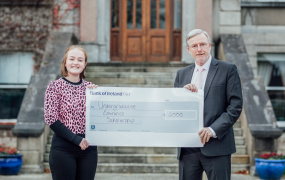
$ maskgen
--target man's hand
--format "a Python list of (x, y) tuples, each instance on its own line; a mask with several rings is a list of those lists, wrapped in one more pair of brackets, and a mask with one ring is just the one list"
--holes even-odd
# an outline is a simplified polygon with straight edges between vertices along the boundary
[(188, 84), (183, 87), (193, 92), (198, 92), (198, 89), (195, 84)]
[(88, 142), (84, 137), (79, 145), (82, 151), (83, 150), (84, 150), (89, 147), (89, 143)]
[(201, 129), (198, 133), (200, 137), (201, 142), (204, 146), (206, 142), (208, 142), (211, 137), (213, 137), (213, 133), (211, 131), (208, 127), (204, 127), (206, 128)]

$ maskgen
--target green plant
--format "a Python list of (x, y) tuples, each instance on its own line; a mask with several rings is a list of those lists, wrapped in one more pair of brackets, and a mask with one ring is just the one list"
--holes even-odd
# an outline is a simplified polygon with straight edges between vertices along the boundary
[(276, 152), (272, 152), (270, 153), (258, 154), (258, 158), (262, 159), (277, 160), (285, 159), (285, 157), (282, 153), (278, 154)]

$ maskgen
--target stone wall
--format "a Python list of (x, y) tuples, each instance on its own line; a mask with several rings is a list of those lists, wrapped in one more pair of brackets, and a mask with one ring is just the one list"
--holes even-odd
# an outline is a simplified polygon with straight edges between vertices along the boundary
[[(247, 52), (250, 60), (250, 64), (253, 70), (255, 78), (258, 76), (257, 71), (257, 53), (285, 53), (285, 41), (284, 43), (285, 35), (285, 23), (284, 18), (285, 12), (285, 2), (269, 2), (265, 3), (257, 2), (245, 2), (241, 4), (241, 20), (242, 34), (244, 42), (246, 46)], [(285, 135), (284, 132), (278, 140), (278, 145), (277, 149), (279, 153), (285, 153)]]
[(74, 33), (74, 34), (79, 40), (80, 34), (79, 36), (80, 29), (79, 31), (80, 25), (80, 0), (53, 0), (54, 2), (53, 13), (54, 11), (54, 20), (53, 18), (54, 29), (55, 29), (60, 32), (69, 32)]
[(52, 27), (52, 21), (53, 17), (52, 13), (52, 1), (51, 3), (35, 4), (0, 4), (0, 51), (3, 52), (28, 51), (34, 53), (34, 59), (35, 63), (34, 68), (35, 73), (38, 72), (48, 35)]
[(1, 129), (0, 130), (0, 146), (7, 147), (17, 147), (17, 138), (12, 134), (11, 130)]
[(283, 135), (278, 139), (278, 153), (282, 153), (285, 154), (285, 133), (281, 134)]
[(285, 8), (279, 8), (285, 6), (285, 2), (281, 2), (277, 5), (265, 3), (257, 3), (253, 2), (251, 3), (242, 3), (241, 14), (241, 21), (242, 33), (243, 37), (249, 57), (252, 68), (255, 76), (257, 76), (257, 53), (284, 53), (285, 45), (284, 39), (285, 37), (285, 22), (283, 18), (282, 18), (285, 14)]
[[(53, 13), (52, 9), (53, 5), (52, 1), (47, 0), (43, 0), (39, 2), (32, 0), (24, 0), (20, 1), (14, 0), (8, 1), (0, 1), (0, 52), (33, 52), (34, 67), (34, 74), (38, 73), (43, 55), (44, 54), (46, 42), (53, 25), (52, 21), (53, 19)], [(7, 147), (17, 147), (17, 137), (12, 134), (11, 129), (14, 127), (16, 120), (1, 120), (0, 125), (0, 145)]]

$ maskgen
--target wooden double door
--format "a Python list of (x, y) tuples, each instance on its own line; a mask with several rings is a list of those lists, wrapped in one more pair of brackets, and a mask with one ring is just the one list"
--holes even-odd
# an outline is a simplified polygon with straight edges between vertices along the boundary
[[(111, 60), (120, 60), (126, 62), (168, 62), (172, 60), (174, 53), (171, 44), (176, 41), (173, 33), (176, 29), (172, 27), (172, 19), (171, 15), (172, 10), (173, 0), (113, 0), (111, 6)], [(178, 46), (180, 46), (181, 42)]]

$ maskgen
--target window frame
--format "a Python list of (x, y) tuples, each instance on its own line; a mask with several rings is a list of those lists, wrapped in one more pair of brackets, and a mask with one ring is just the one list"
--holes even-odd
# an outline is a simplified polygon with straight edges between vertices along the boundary
[[(272, 64), (274, 62), (284, 62), (285, 64), (285, 54), (284, 52), (272, 53), (261, 52), (257, 53), (257, 68), (259, 68), (259, 62), (266, 61), (271, 63)], [(285, 94), (285, 78), (283, 81), (284, 86), (273, 86), (265, 85), (264, 83), (265, 88), (268, 94), (269, 92), (267, 91), (284, 91)], [(261, 55), (269, 55), (269, 58), (271, 54), (273, 54), (280, 55), (281, 59), (283, 54), (284, 58), (284, 60), (273, 59), (263, 59), (262, 60)], [(277, 116), (276, 118), (276, 122), (278, 126), (279, 127), (284, 130), (285, 130), (285, 121), (281, 121), (277, 120)], [(259, 77), (263, 78), (262, 75), (260, 75), (258, 74)], [(272, 106), (274, 113), (275, 113), (273, 105)], [(269, 83), (272, 79), (272, 77), (271, 76)], [(272, 104), (270, 97), (269, 97), (271, 104)], [(279, 69), (279, 66), (278, 67)]]

